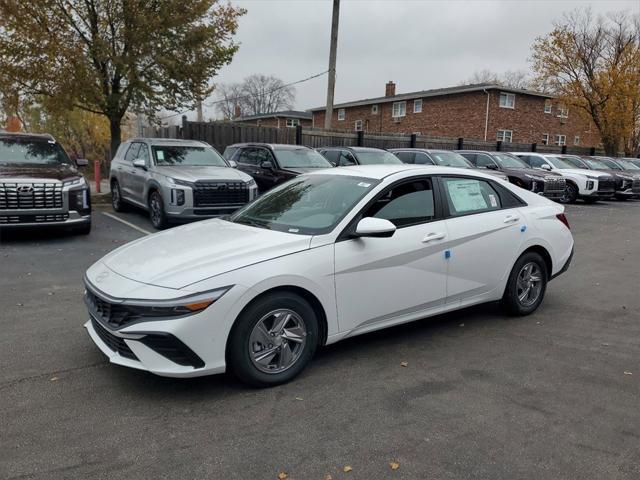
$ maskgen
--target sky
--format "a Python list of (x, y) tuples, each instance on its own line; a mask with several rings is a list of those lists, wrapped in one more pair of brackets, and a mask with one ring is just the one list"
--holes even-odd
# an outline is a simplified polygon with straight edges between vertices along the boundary
[[(500, 1), (466, 0), (341, 0), (338, 42), (335, 103), (384, 95), (384, 84), (391, 80), (395, 82), (397, 93), (453, 86), (467, 79), (476, 71), (487, 69), (500, 73), (509, 70), (529, 70), (530, 46), (536, 38), (551, 31), (554, 21), (560, 19), (563, 13), (587, 5), (596, 14), (622, 10), (640, 14), (640, 0), (504, 0)], [(232, 4), (246, 9), (248, 13), (240, 19), (236, 40), (241, 45), (231, 64), (222, 68), (213, 83), (235, 83), (254, 73), (273, 75), (288, 83), (303, 79), (328, 69), (332, 0), (231, 0)], [(326, 100), (327, 75), (296, 85), (296, 109), (302, 110), (323, 105)], [(217, 116), (213, 108), (206, 108), (205, 117)]]

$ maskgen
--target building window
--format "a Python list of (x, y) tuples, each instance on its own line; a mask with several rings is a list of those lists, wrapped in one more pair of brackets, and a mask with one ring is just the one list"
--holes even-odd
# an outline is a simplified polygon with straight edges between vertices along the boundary
[(553, 113), (552, 112), (552, 101), (550, 100), (546, 100), (544, 106), (544, 113), (549, 114)]
[(580, 145), (580, 136), (576, 135), (575, 137), (574, 135), (574, 145), (576, 146)]
[(558, 109), (559, 111), (558, 115), (556, 115), (560, 118), (568, 118), (569, 112), (568, 108), (567, 107), (563, 105), (559, 105)]
[(497, 135), (497, 140), (509, 143), (513, 142), (512, 141), (512, 136), (513, 132), (510, 130), (498, 130)]
[(375, 115), (378, 114), (379, 109), (378, 105), (372, 105), (371, 109), (371, 113)]
[(556, 144), (559, 146), (565, 146), (566, 144), (566, 135), (556, 135)]
[(499, 106), (503, 108), (509, 108), (514, 109), (515, 107), (515, 94), (502, 92), (500, 94)]
[(298, 126), (300, 122), (299, 119), (293, 118), (287, 118), (286, 121), (286, 126), (292, 128), (296, 127)]
[(345, 114), (345, 109), (343, 108), (339, 109), (338, 110), (337, 117), (338, 121), (342, 121), (345, 120), (346, 115)]
[(422, 111), (422, 99), (415, 99), (414, 102), (413, 112), (416, 113), (421, 113)]
[(544, 133), (543, 135), (542, 142), (543, 145), (548, 145), (549, 143), (549, 135), (548, 133)]
[(405, 117), (406, 115), (406, 101), (401, 101), (403, 102), (394, 102), (393, 104), (392, 113), (392, 117), (395, 118)]
[(361, 120), (357, 120), (355, 123), (355, 131), (362, 131), (363, 129), (363, 121)]

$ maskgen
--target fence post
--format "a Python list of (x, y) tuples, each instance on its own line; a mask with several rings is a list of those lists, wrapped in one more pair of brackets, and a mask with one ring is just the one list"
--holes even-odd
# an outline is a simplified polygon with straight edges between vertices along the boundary
[(504, 143), (500, 140), (499, 139), (496, 143), (496, 151), (501, 151), (502, 147), (502, 143)]
[(295, 134), (295, 144), (298, 145), (302, 145), (302, 125), (298, 124), (296, 127)]
[(188, 138), (186, 130), (187, 130), (187, 117), (186, 115), (182, 115), (182, 130), (181, 135), (182, 139), (184, 139)]
[(360, 147), (364, 146), (364, 131), (361, 130), (357, 132), (357, 146), (361, 146)]
[(417, 135), (414, 133), (413, 132), (410, 136), (410, 148), (415, 148), (417, 143)]
[(596, 151), (595, 147), (591, 147), (590, 150), (590, 151), (589, 155), (591, 156), (595, 156)]
[(567, 146), (565, 145), (563, 145), (561, 151), (561, 152), (563, 155), (567, 153)]
[(535, 142), (531, 144), (531, 152), (536, 152), (537, 150), (537, 142), (536, 144)]
[(464, 148), (464, 139), (463, 137), (459, 137), (457, 143), (457, 150), (463, 150)]

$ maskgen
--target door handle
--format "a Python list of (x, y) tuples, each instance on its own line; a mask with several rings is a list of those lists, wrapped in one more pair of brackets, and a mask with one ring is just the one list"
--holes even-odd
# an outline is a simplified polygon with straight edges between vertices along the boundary
[(520, 217), (516, 215), (509, 215), (507, 216), (506, 216), (503, 222), (504, 223), (512, 223), (516, 222), (520, 220)]
[(445, 238), (446, 234), (443, 232), (433, 232), (428, 234), (422, 239), (422, 243), (426, 243), (437, 240), (441, 240)]

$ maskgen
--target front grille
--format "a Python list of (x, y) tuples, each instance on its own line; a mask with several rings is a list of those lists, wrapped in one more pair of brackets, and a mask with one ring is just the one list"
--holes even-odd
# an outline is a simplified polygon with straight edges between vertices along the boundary
[(85, 296), (85, 302), (92, 316), (100, 319), (105, 323), (115, 328), (120, 328), (125, 325), (140, 319), (140, 316), (127, 306), (119, 304), (113, 304), (106, 301), (96, 295), (87, 288)]
[(62, 183), (0, 183), (0, 210), (23, 209), (59, 209), (63, 207)]
[(636, 194), (640, 194), (640, 178), (636, 178), (633, 180), (632, 187), (632, 193)]
[(598, 184), (598, 192), (612, 192), (615, 190), (616, 182), (614, 179), (610, 179), (604, 178), (606, 179), (599, 179)]
[(42, 223), (63, 222), (69, 219), (69, 213), (61, 213), (59, 214), (50, 214), (28, 215), (0, 215), (0, 224), (15, 224), (38, 223)]
[(194, 198), (194, 207), (201, 207), (227, 205), (241, 205), (249, 202), (249, 190), (245, 182), (196, 182), (193, 192)]
[(561, 197), (563, 194), (566, 186), (566, 182), (564, 178), (552, 178), (546, 177), (544, 185), (544, 194), (546, 197), (557, 198)]
[(120, 356), (134, 360), (139, 360), (123, 339), (114, 335), (102, 326), (93, 316), (91, 319), (92, 325), (95, 331), (100, 338), (107, 346), (111, 350), (118, 353)]

